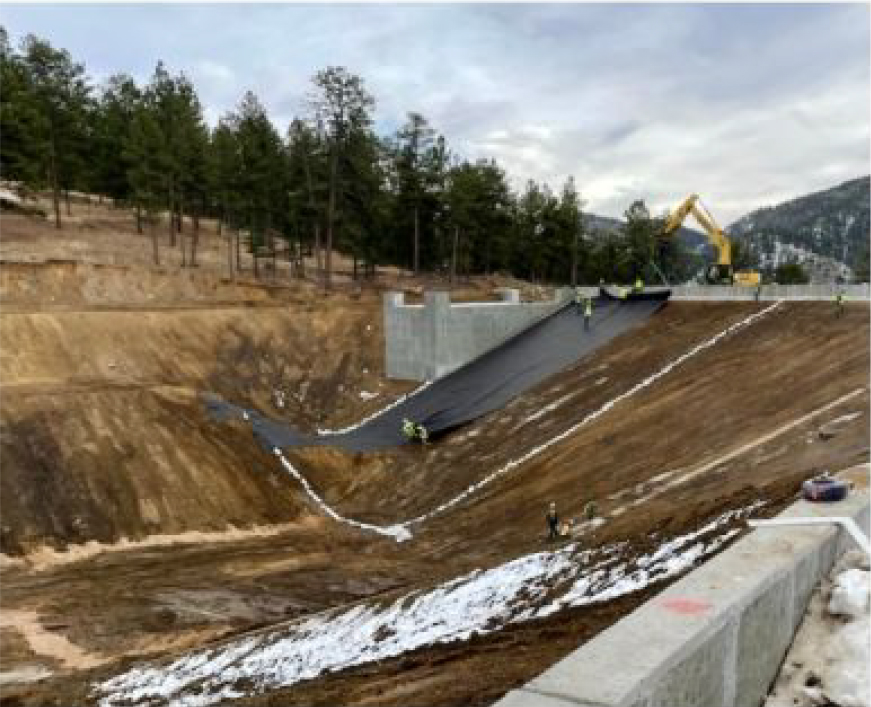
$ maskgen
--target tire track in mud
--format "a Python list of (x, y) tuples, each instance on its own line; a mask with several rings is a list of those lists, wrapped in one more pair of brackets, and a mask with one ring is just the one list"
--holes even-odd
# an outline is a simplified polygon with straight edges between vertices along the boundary
[(65, 636), (43, 627), (39, 619), (39, 614), (33, 611), (5, 609), (0, 617), (0, 627), (13, 629), (19, 632), (34, 653), (57, 661), (66, 669), (82, 670), (92, 668), (105, 663), (106, 659), (89, 652), (72, 642)]

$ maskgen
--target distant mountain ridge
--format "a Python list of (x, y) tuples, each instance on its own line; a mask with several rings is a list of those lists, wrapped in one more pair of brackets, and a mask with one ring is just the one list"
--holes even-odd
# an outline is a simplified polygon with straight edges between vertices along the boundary
[(731, 236), (745, 241), (758, 259), (761, 267), (775, 267), (786, 262), (798, 262), (806, 265), (816, 280), (823, 280), (832, 277), (849, 277), (853, 271), (867, 272), (868, 248), (871, 225), (871, 177), (867, 176), (845, 182), (835, 187), (803, 196), (774, 206), (758, 209), (740, 218), (726, 229)]
[[(618, 231), (624, 225), (624, 221), (616, 218), (598, 215), (589, 213), (584, 213), (584, 226), (590, 232), (602, 234), (612, 233)], [(680, 227), (677, 232), (679, 237), (684, 243), (690, 247), (696, 246), (707, 242), (704, 234), (697, 230), (685, 227)]]

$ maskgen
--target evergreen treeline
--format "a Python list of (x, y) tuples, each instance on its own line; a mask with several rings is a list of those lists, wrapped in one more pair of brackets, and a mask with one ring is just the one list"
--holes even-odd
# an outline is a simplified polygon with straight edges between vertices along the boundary
[(353, 257), (355, 277), (364, 277), (382, 263), (453, 277), (458, 275), (502, 272), (533, 281), (566, 283), (629, 282), (638, 274), (652, 279), (656, 267), (680, 279), (696, 266), (685, 251), (658, 252), (655, 235), (661, 225), (639, 201), (630, 206), (621, 230), (599, 234), (586, 227), (582, 199), (571, 177), (558, 191), (530, 180), (520, 194), (513, 191), (502, 168), (493, 160), (461, 160), (422, 115), (412, 112), (396, 135), (380, 136), (373, 131), (375, 100), (360, 77), (341, 67), (327, 67), (312, 77), (308, 110), (281, 131), (274, 125), (256, 96), (250, 92), (212, 129), (205, 122), (195, 87), (183, 74), (174, 75), (159, 62), (148, 84), (140, 87), (131, 77), (119, 73), (97, 87), (71, 55), (30, 34), (14, 49), (0, 27), (1, 126), (0, 167), (4, 178), (53, 194), (54, 222), (62, 229), (64, 200), (72, 190), (98, 193), (135, 210), (138, 232), (151, 235), (155, 262), (159, 264), (161, 243), (181, 248), (185, 265), (196, 265), (200, 217), (215, 217), (228, 244), (228, 268), (239, 268), (242, 248), (254, 254), (255, 271), (262, 258), (288, 257), (301, 275), (303, 254), (314, 254), (325, 285), (329, 287), (334, 249)]

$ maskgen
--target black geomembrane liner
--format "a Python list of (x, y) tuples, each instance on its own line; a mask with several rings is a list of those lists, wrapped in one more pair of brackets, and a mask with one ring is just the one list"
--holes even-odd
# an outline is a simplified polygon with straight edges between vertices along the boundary
[[(584, 318), (573, 304), (569, 304), (479, 357), (439, 379), (401, 403), (354, 429), (342, 433), (323, 435), (311, 435), (293, 429), (250, 410), (246, 411), (258, 440), (266, 447), (330, 446), (353, 452), (374, 451), (409, 443), (401, 431), (404, 417), (427, 428), (430, 440), (499, 408), (523, 392), (572, 365), (612, 339), (644, 321), (664, 304), (670, 295), (670, 290), (646, 291), (620, 299), (615, 292), (603, 288), (595, 299), (590, 329), (585, 331)], [(206, 404), (217, 416), (240, 413), (243, 409), (210, 397)]]

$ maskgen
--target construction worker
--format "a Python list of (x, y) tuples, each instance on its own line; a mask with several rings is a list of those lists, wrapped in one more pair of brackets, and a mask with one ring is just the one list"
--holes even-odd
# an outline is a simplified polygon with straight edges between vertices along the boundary
[(402, 429), (403, 435), (410, 441), (414, 440), (417, 434), (417, 426), (411, 421), (406, 418), (403, 418)]
[(552, 501), (547, 512), (546, 518), (548, 529), (548, 540), (553, 541), (559, 537), (559, 518), (556, 509), (556, 504)]
[(428, 444), (428, 432), (426, 428), (423, 424), (418, 424), (416, 427), (416, 431), (417, 437), (422, 444)]
[(838, 292), (835, 297), (836, 311), (836, 317), (839, 318), (844, 314), (844, 310), (846, 299), (846, 295), (842, 292)]
[(593, 307), (592, 301), (592, 297), (587, 297), (584, 308), (584, 329), (589, 330)]
[(639, 293), (643, 292), (644, 286), (643, 280), (640, 276), (636, 276), (634, 287), (632, 292)]
[(576, 313), (579, 315), (582, 313), (584, 300), (585, 298), (581, 288), (579, 287), (575, 287), (574, 301), (576, 309)]

